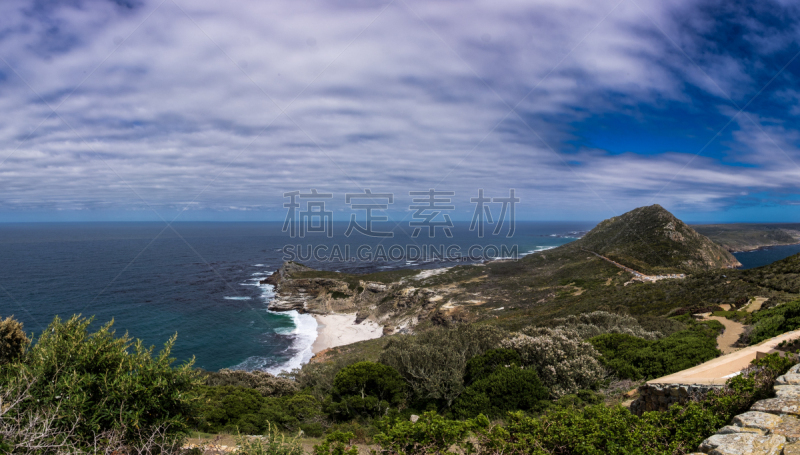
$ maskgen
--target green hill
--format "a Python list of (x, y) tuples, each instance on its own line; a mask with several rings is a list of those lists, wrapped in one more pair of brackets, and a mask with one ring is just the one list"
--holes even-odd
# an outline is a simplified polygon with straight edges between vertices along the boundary
[(569, 245), (570, 248), (580, 248), (600, 254), (644, 273), (650, 274), (677, 271), (688, 272), (736, 267), (740, 265), (733, 255), (724, 248), (700, 234), (659, 205), (638, 208), (619, 216), (603, 221), (581, 239)]

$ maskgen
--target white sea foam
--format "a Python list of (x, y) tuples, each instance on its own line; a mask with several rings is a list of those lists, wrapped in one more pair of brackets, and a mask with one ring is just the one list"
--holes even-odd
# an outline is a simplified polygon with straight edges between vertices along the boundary
[(248, 296), (243, 297), (235, 296), (224, 296), (224, 299), (227, 300), (235, 300), (240, 301), (247, 300), (251, 300), (251, 297), (246, 297)]
[(256, 264), (253, 266), (258, 267), (265, 267), (265, 265), (263, 264)]
[(313, 355), (312, 350), (312, 346), (318, 335), (317, 329), (318, 325), (313, 316), (309, 314), (299, 314), (296, 310), (282, 313), (291, 317), (294, 327), (288, 334), (294, 337), (290, 351), (294, 354), (287, 362), (268, 368), (267, 372), (274, 374), (299, 368), (304, 364), (309, 362)]
[[(273, 312), (266, 310), (272, 314), (278, 316), (291, 318), (293, 328), (275, 329), (276, 333), (293, 337), (292, 343), (288, 350), (292, 357), (287, 361), (283, 363), (264, 368), (265, 363), (263, 358), (261, 361), (261, 367), (256, 369), (263, 369), (272, 374), (277, 374), (284, 371), (290, 371), (301, 366), (309, 361), (313, 355), (311, 348), (318, 335), (317, 328), (318, 324), (311, 314), (300, 314), (296, 311), (280, 312)], [(275, 297), (275, 289), (273, 285), (265, 284), (260, 286), (262, 290), (262, 297), (267, 304)], [(244, 362), (248, 366), (256, 366), (252, 364), (259, 362), (258, 359), (251, 358)]]

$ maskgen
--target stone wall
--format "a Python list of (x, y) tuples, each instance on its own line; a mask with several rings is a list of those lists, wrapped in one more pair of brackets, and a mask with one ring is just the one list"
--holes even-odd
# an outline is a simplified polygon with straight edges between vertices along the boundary
[(701, 395), (705, 395), (708, 391), (721, 388), (723, 385), (681, 384), (648, 384), (646, 383), (638, 388), (639, 397), (630, 405), (630, 411), (635, 414), (641, 416), (643, 412), (650, 411), (666, 411), (672, 404), (679, 403), (685, 403), (692, 397), (697, 397)]
[(800, 364), (793, 367), (784, 375), (777, 378), (775, 386), (776, 397), (756, 402), (749, 411), (734, 418), (731, 425), (724, 427), (703, 442), (698, 449), (702, 452), (693, 455), (709, 454), (714, 455), (800, 455)]

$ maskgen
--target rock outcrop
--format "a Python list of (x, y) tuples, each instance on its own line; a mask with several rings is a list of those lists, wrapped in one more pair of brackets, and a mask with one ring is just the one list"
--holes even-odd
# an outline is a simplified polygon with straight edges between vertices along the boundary
[(757, 401), (749, 411), (734, 417), (732, 424), (722, 428), (714, 435), (708, 438), (700, 445), (699, 450), (703, 453), (715, 455), (800, 455), (800, 397), (800, 364), (794, 366), (784, 375), (777, 378), (775, 387), (776, 397)]

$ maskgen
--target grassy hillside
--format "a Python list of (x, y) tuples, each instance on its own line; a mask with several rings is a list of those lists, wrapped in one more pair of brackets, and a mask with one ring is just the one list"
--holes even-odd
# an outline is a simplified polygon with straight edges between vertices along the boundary
[(691, 226), (698, 232), (706, 236), (729, 251), (747, 251), (767, 246), (795, 244), (800, 242), (800, 224), (748, 224), (741, 223), (737, 224), (697, 225)]
[(687, 271), (708, 270), (735, 266), (739, 265), (738, 261), (726, 250), (699, 233), (658, 205), (653, 205), (636, 209), (619, 216), (603, 221), (585, 236), (571, 245), (599, 253), (644, 273), (660, 273), (678, 270)]

